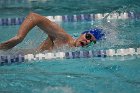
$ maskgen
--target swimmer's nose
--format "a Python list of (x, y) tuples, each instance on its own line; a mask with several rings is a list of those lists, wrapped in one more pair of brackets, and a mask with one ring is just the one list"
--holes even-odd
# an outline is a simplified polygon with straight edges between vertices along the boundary
[(87, 43), (89, 44), (91, 41), (90, 40), (86, 40)]

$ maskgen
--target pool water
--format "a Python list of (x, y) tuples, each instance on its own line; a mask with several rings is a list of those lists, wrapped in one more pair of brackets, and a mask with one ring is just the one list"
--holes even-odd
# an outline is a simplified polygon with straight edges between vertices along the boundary
[[(100, 57), (87, 58), (65, 59), (51, 59), (46, 60), (30, 61), (25, 63), (4, 65), (5, 66), (0, 66), (0, 93), (121, 93), (140, 93), (140, 69), (139, 71), (140, 63), (140, 55), (136, 56), (128, 56), (108, 57), (104, 58)], [(87, 48), (77, 48), (74, 50), (93, 50), (110, 49), (133, 48), (140, 48), (140, 36), (139, 38), (140, 32), (139, 33), (140, 25), (140, 20), (138, 16), (139, 12), (136, 10), (132, 10), (136, 7), (132, 6), (131, 8), (127, 9), (132, 11), (137, 14), (137, 18), (133, 17), (134, 18), (122, 19), (110, 19), (112, 20), (105, 19), (90, 21), (68, 22), (58, 22), (58, 24), (66, 30), (70, 34), (75, 37), (79, 35), (81, 32), (86, 30), (90, 28), (99, 27), (103, 29), (106, 33), (106, 37), (102, 40), (91, 46)], [(40, 42), (46, 38), (46, 36), (38, 27), (34, 27), (36, 28), (32, 29), (24, 40), (24, 41), (8, 52), (14, 51), (16, 49), (29, 49), (37, 47), (40, 43)], [(10, 26), (0, 26), (0, 43), (3, 42), (12, 37), (16, 34), (20, 26), (21, 25), (14, 25)], [(115, 13), (122, 12), (126, 11), (126, 7), (116, 11), (116, 7), (121, 7), (121, 3), (120, 5), (112, 7), (108, 12), (112, 11), (115, 7)], [(40, 10), (35, 8), (35, 12), (43, 13), (47, 15), (47, 13), (44, 13), (44, 10)], [(95, 13), (103, 9), (98, 9), (91, 11)], [(6, 17), (9, 17), (10, 13), (8, 16), (4, 13), (1, 18)], [(55, 1), (56, 0), (51, 0), (48, 4)], [(69, 13), (65, 11), (59, 14)], [(84, 14), (85, 13), (91, 13), (85, 10)], [(81, 5), (79, 4), (80, 5), (77, 6), (78, 10)], [(112, 2), (103, 5), (106, 6)], [(63, 9), (57, 6), (59, 10)], [(19, 13), (22, 15), (26, 15), (26, 11), (25, 14)], [(15, 14), (11, 14), (13, 16), (17, 16)], [(133, 5), (137, 3), (136, 2), (131, 4)], [(60, 50), (65, 52), (65, 49)], [(84, 13), (81, 11), (77, 13)], [(86, 5), (93, 1), (88, 0), (90, 2)], [(50, 7), (54, 6), (53, 3)], [(97, 1), (96, 4), (100, 4)], [(53, 12), (52, 15), (56, 15)], [(3, 53), (2, 50), (0, 53)], [(51, 10), (48, 11), (51, 12)]]
[(139, 59), (136, 59), (125, 61), (106, 60), (102, 61), (101, 59), (97, 59), (91, 58), (93, 59), (80, 59), (64, 60), (66, 59), (60, 60), (49, 60), (43, 61), (33, 62), (26, 64), (13, 65), (7, 66), (3, 66), (0, 68), (0, 72), (1, 76), (0, 77), (1, 81), (0, 86), (0, 91), (3, 93), (7, 92), (14, 93), (14, 92), (21, 93), (73, 93), (109, 93), (107, 92), (114, 93), (112, 92), (120, 93), (120, 91), (123, 93), (138, 93), (140, 88), (139, 81), (139, 72), (140, 74), (139, 68), (140, 62), (139, 64)]

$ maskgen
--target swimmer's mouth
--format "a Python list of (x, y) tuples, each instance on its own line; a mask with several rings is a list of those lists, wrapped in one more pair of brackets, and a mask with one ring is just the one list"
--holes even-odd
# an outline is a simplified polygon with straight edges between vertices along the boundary
[(80, 44), (83, 48), (83, 46), (88, 45), (84, 42), (80, 41)]

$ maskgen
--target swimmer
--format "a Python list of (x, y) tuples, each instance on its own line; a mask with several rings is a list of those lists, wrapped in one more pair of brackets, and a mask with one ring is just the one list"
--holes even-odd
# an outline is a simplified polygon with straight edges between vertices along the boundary
[(82, 46), (82, 47), (87, 45), (91, 43), (91, 42), (96, 43), (97, 40), (101, 39), (101, 37), (105, 34), (101, 34), (101, 30), (99, 29), (91, 29), (93, 30), (83, 32), (77, 39), (74, 39), (72, 36), (65, 32), (63, 28), (62, 28), (54, 22), (51, 21), (45, 17), (40, 15), (36, 13), (30, 13), (23, 22), (20, 27), (17, 34), (12, 38), (5, 42), (0, 44), (0, 50), (7, 50), (12, 48), (18, 44), (22, 42), (28, 33), (33, 27), (37, 26), (48, 35), (47, 39), (42, 42), (35, 50), (35, 51), (42, 52), (46, 50), (52, 50), (58, 47), (61, 47), (67, 44), (70, 47), (78, 47)]

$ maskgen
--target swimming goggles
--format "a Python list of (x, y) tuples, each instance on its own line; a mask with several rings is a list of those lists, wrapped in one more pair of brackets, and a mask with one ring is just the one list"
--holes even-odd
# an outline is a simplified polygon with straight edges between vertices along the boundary
[(85, 37), (88, 41), (89, 39), (91, 44), (92, 41), (95, 45), (96, 44), (96, 40), (92, 40), (93, 35), (91, 34), (90, 33), (90, 32), (86, 33), (85, 32)]

